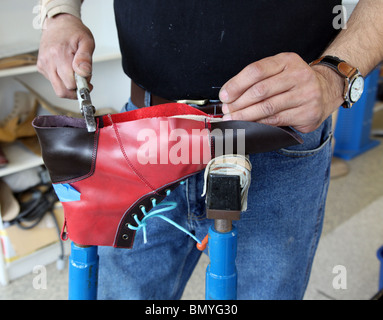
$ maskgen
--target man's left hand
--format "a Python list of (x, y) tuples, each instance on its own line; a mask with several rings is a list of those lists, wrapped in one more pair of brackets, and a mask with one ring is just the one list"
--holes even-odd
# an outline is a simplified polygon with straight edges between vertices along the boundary
[(311, 67), (298, 55), (294, 53), (282, 53), (277, 55), (260, 60), (249, 65), (225, 84), (220, 91), (220, 98), (223, 103), (224, 120), (239, 120), (254, 121), (275, 126), (290, 126), (303, 133), (307, 133), (315, 130), (330, 115), (343, 103), (342, 97), (344, 81), (341, 77), (329, 68), (322, 66), (315, 66)]

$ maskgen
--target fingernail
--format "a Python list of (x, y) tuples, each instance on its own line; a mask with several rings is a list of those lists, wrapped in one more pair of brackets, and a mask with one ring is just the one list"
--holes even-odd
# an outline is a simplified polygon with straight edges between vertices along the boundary
[(79, 69), (81, 69), (84, 73), (85, 74), (91, 75), (92, 71), (92, 67), (89, 63), (85, 62), (83, 62), (78, 65)]
[(220, 92), (219, 97), (220, 95), (220, 100), (223, 102), (227, 102), (228, 100), (228, 94), (226, 90), (224, 89), (223, 88)]
[(231, 115), (229, 114), (225, 114), (222, 119), (225, 121), (229, 121), (232, 120)]

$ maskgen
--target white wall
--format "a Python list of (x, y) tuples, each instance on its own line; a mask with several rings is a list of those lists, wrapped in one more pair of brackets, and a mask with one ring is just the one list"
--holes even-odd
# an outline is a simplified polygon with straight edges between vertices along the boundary
[[(96, 42), (95, 60), (104, 62), (95, 62), (92, 80), (94, 87), (92, 94), (92, 100), (96, 108), (111, 107), (119, 111), (130, 96), (130, 79), (123, 73), (119, 53), (119, 47), (113, 9), (113, 0), (85, 0), (82, 10), (82, 17), (85, 24), (89, 27), (93, 34)], [(37, 15), (33, 8), (38, 4), (38, 0), (1, 0), (0, 5), (0, 47), (16, 43), (22, 45), (31, 44), (38, 48), (41, 31), (34, 28), (33, 22)], [(36, 72), (17, 76), (46, 97), (51, 103), (78, 112), (78, 102), (57, 98), (49, 82), (39, 73)], [(13, 91), (18, 90), (25, 90), (11, 77), (2, 77), (0, 81), (0, 116), (13, 108)]]

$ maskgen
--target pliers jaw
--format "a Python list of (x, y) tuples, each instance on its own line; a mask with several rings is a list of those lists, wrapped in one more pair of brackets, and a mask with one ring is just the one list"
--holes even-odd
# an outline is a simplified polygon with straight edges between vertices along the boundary
[(75, 73), (75, 77), (77, 86), (77, 96), (79, 101), (80, 109), (81, 114), (84, 116), (85, 121), (88, 132), (96, 132), (96, 127), (95, 114), (96, 110), (91, 101), (90, 92), (86, 79), (76, 74)]

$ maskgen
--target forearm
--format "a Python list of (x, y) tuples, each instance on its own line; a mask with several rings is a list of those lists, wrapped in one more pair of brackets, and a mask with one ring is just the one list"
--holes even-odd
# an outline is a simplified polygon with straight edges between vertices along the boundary
[(365, 76), (377, 66), (383, 59), (383, 21), (382, 17), (383, 11), (383, 0), (360, 0), (352, 14), (347, 24), (347, 28), (342, 30), (329, 47), (325, 51), (322, 55), (329, 55), (336, 56), (346, 61), (350, 64), (358, 68), (361, 73)]

